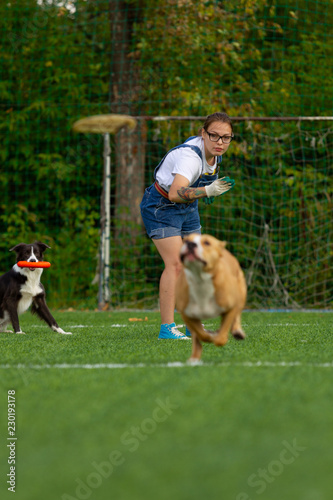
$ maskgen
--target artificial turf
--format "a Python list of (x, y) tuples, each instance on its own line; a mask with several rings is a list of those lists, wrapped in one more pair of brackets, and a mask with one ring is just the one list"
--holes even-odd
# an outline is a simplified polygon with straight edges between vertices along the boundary
[[(93, 499), (142, 500), (174, 498), (178, 500), (200, 499), (331, 500), (332, 496), (333, 390), (332, 378), (333, 370), (333, 313), (285, 313), (243, 312), (243, 326), (248, 336), (243, 342), (232, 339), (221, 349), (205, 343), (201, 366), (185, 366), (191, 351), (191, 341), (158, 341), (159, 313), (117, 312), (59, 312), (55, 315), (63, 330), (74, 332), (72, 336), (58, 335), (26, 313), (20, 320), (26, 335), (0, 334), (1, 353), (0, 458), (1, 467), (0, 498), (12, 498), (8, 489), (7, 390), (16, 390), (16, 500)], [(217, 319), (205, 322), (208, 327), (217, 327)], [(147, 321), (128, 321), (146, 317)]]

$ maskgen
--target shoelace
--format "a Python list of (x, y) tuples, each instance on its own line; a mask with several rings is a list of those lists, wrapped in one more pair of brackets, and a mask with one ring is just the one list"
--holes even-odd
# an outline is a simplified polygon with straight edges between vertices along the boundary
[(185, 335), (180, 332), (176, 327), (171, 327), (171, 329), (172, 333), (178, 337), (184, 337)]

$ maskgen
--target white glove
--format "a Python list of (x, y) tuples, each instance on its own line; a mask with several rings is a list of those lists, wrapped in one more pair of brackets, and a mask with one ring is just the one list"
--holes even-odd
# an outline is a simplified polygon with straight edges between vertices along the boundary
[(222, 195), (223, 194), (228, 191), (234, 186), (235, 182), (233, 179), (229, 179), (229, 177), (224, 177), (219, 179), (218, 179), (213, 182), (207, 186), (205, 186), (206, 194), (207, 192), (207, 197), (218, 196)]

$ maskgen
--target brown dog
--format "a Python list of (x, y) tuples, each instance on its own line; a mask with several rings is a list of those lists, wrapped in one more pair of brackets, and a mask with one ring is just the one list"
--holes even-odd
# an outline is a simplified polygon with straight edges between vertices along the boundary
[[(227, 344), (229, 329), (236, 339), (245, 339), (245, 334), (241, 326), (241, 314), (246, 302), (247, 289), (244, 275), (237, 260), (230, 252), (225, 249), (226, 244), (209, 235), (192, 234), (185, 238), (180, 255), (183, 264), (183, 268), (177, 280), (176, 291), (176, 306), (192, 335), (192, 354), (189, 360), (193, 362), (200, 360), (202, 349), (201, 341), (210, 342), (218, 346)], [(211, 332), (204, 329), (201, 320), (221, 315), (221, 325), (219, 331)]]

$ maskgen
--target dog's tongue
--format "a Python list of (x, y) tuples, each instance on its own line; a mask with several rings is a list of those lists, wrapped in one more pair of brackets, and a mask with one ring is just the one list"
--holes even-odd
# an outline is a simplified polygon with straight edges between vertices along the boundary
[(194, 253), (191, 252), (186, 255), (186, 260), (191, 262), (197, 260), (197, 258)]

